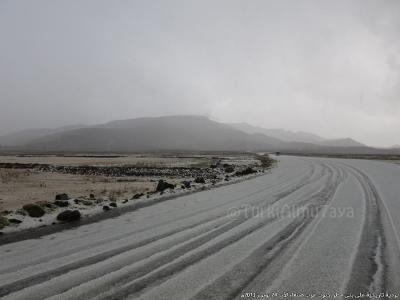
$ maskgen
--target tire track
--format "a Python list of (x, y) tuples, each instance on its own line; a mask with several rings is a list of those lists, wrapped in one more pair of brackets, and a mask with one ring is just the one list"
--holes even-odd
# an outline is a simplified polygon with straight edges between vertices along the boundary
[[(248, 216), (247, 214), (243, 216), (243, 218), (234, 224), (231, 229), (232, 229), (242, 224), (246, 221), (250, 219), (251, 219), (252, 216)], [(202, 241), (202, 243), (198, 243), (193, 245), (192, 249), (187, 249), (181, 253), (184, 253), (179, 255), (178, 256), (178, 257), (194, 249), (201, 244), (205, 244), (205, 241)], [(153, 269), (154, 269), (155, 264), (156, 266), (158, 265), (153, 263), (155, 261), (151, 262), (149, 266), (142, 270), (144, 270), (147, 268), (148, 273), (149, 272)], [(125, 281), (128, 277), (124, 276), (123, 278), (119, 278), (115, 281), (119, 284), (120, 284)], [(162, 264), (160, 265), (168, 263), (171, 259), (171, 257), (165, 257)], [(111, 272), (116, 269), (115, 266), (113, 267), (108, 269), (107, 272)], [(95, 294), (96, 294), (102, 289), (96, 289)], [(86, 295), (85, 294), (85, 299), (89, 297), (90, 293)], [(284, 198), (283, 196), (282, 198), (276, 199), (275, 202), (280, 200)], [(98, 277), (102, 275), (101, 273), (96, 275), (96, 277)], [(245, 208), (241, 210), (242, 214), (246, 208)], [(227, 230), (223, 230), (220, 232), (225, 233), (226, 231)], [(300, 185), (302, 186), (298, 186), (298, 188), (300, 188), (305, 185)], [(260, 203), (264, 202), (263, 200), (258, 202)], [(266, 206), (270, 205), (269, 203), (264, 205)], [(144, 273), (140, 275), (145, 275), (146, 271)], [(212, 238), (214, 238), (219, 235), (217, 235)], [(137, 277), (137, 271), (135, 274), (136, 274)], [(72, 286), (68, 287), (71, 288)], [(244, 236), (247, 234), (243, 235)]]
[[(48, 280), (66, 273), (73, 270), (89, 266), (125, 252), (130, 251), (154, 242), (162, 238), (165, 238), (171, 235), (176, 234), (182, 231), (194, 228), (205, 223), (204, 220), (195, 224), (195, 225), (176, 230), (171, 232), (142, 241), (102, 253), (65, 265), (53, 270), (25, 278), (7, 285), (0, 286), (0, 296), (4, 296), (27, 287), (39, 284)], [(297, 184), (295, 189), (290, 188), (291, 193), (280, 194), (274, 202), (278, 201), (311, 182), (310, 178), (308, 176), (312, 177), (315, 173), (315, 167), (313, 167), (310, 173), (305, 176), (301, 179), (299, 184)], [(205, 221), (210, 222), (222, 217), (226, 217), (226, 212), (221, 215)], [(250, 194), (255, 195), (263, 192), (265, 189)], [(227, 204), (224, 203), (222, 206)], [(204, 211), (210, 210), (208, 209)]]
[[(257, 227), (249, 232), (245, 231), (237, 236), (234, 240), (228, 243), (222, 242), (206, 249), (199, 253), (196, 253), (180, 262), (168, 266), (143, 278), (140, 278), (122, 287), (112, 287), (112, 292), (103, 294), (95, 299), (122, 299), (128, 297), (136, 297), (138, 293), (152, 285), (157, 284), (166, 280), (170, 277), (183, 270), (189, 266), (202, 260), (239, 240), (245, 236), (266, 225), (264, 222), (259, 223)], [(260, 270), (260, 264), (264, 268), (273, 257), (267, 257), (267, 263), (262, 264), (264, 260), (258, 254), (264, 253), (265, 248), (278, 253), (276, 246), (281, 250), (290, 242), (296, 238), (312, 220), (322, 206), (321, 199), (325, 199), (324, 203), (333, 197), (336, 189), (328, 184), (322, 191), (317, 193), (312, 198), (316, 203), (312, 205), (309, 204), (304, 207), (297, 207), (297, 209), (304, 209), (304, 213), (300, 218), (296, 218), (289, 226), (284, 229), (270, 241), (265, 244), (256, 250), (251, 257), (255, 263), (256, 271), (252, 276), (256, 276)], [(219, 281), (215, 286), (216, 290), (221, 291), (221, 285)], [(241, 277), (242, 280), (248, 279), (249, 273), (245, 276)], [(252, 277), (250, 277), (250, 281), (245, 281), (246, 284), (251, 281)], [(310, 203), (307, 199), (304, 203)], [(254, 259), (253, 255), (257, 256), (257, 259)], [(244, 265), (249, 263), (245, 260)], [(220, 294), (215, 298), (219, 299)], [(232, 294), (226, 298), (231, 298)]]
[[(259, 276), (264, 272), (269, 272), (270, 278), (275, 277), (281, 268), (268, 268), (272, 263), (280, 265), (284, 265), (289, 260), (287, 257), (295, 247), (296, 243), (307, 229), (319, 212), (334, 196), (341, 182), (341, 177), (332, 172), (326, 186), (318, 193), (309, 199), (304, 199), (302, 204), (307, 205), (304, 213), (278, 234), (271, 241), (267, 241), (247, 257), (236, 265), (229, 271), (197, 293), (192, 299), (196, 300), (203, 299), (232, 299), (238, 297), (246, 288), (251, 282), (256, 281)], [(269, 282), (264, 280), (263, 282)]]
[[(33, 264), (37, 264), (61, 257), (64, 257), (71, 254), (94, 248), (95, 247), (125, 239), (137, 234), (162, 227), (175, 221), (171, 221), (163, 222), (154, 226), (147, 227), (133, 232), (129, 232), (121, 235), (92, 243), (84, 246), (71, 249), (65, 251), (61, 251), (53, 255), (47, 255), (42, 258), (24, 264), (20, 264), (4, 269), (0, 269), (2, 273), (10, 273)], [(220, 208), (224, 206), (238, 202), (242, 202), (249, 198), (260, 194), (273, 187), (285, 184), (282, 188), (285, 189), (292, 185), (287, 185), (285, 181), (274, 185), (263, 188), (259, 190), (217, 205), (196, 211), (197, 212), (190, 213), (180, 217), (179, 221), (185, 220), (197, 215)], [(151, 243), (159, 239), (167, 237), (190, 228), (193, 228), (207, 222), (215, 220), (224, 216), (227, 212), (224, 212), (216, 216), (206, 218), (206, 219), (196, 223), (191, 226), (186, 226), (146, 240), (137, 244), (141, 246)], [(315, 166), (311, 164), (311, 168), (310, 172), (300, 179), (301, 184), (297, 184), (298, 188), (294, 189), (293, 192), (297, 190), (309, 182), (311, 178), (315, 175)]]
[[(399, 259), (395, 260), (396, 266), (390, 265), (386, 259), (391, 256), (387, 250), (388, 246), (388, 242), (399, 251), (398, 237), (387, 209), (375, 186), (370, 178), (364, 173), (355, 167), (345, 164), (349, 170), (357, 179), (362, 189), (367, 206), (367, 213), (365, 217), (364, 226), (357, 254), (354, 260), (351, 277), (347, 285), (347, 293), (357, 294), (361, 292), (365, 293), (367, 292), (377, 294), (388, 292), (388, 289), (397, 287), (389, 285), (390, 273), (390, 269), (396, 268), (398, 271), (399, 263)], [(389, 220), (388, 224), (384, 225), (383, 218)], [(394, 241), (387, 237), (395, 237)], [(364, 299), (370, 299), (365, 296)], [(386, 300), (386, 297), (381, 298)]]

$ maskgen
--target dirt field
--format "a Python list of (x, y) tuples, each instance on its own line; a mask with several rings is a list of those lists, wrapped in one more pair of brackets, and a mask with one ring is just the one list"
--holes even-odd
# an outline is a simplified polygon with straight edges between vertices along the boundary
[(115, 196), (122, 198), (132, 196), (132, 194), (145, 192), (150, 190), (154, 190), (155, 182), (151, 182), (144, 178), (138, 178), (133, 182), (118, 182), (118, 178), (114, 178), (99, 176), (88, 176), (64, 174), (39, 172), (27, 170), (0, 169), (0, 211), (19, 208), (28, 203), (39, 201), (53, 201), (56, 194), (67, 192), (70, 197), (75, 198), (83, 196), (89, 196), (92, 192), (97, 198)]
[(207, 162), (209, 160), (205, 157), (196, 156), (190, 157), (174, 157), (162, 156), (140, 155), (114, 156), (67, 156), (45, 155), (34, 156), (34, 155), (17, 156), (11, 155), (0, 155), (0, 162), (5, 163), (21, 163), (25, 164), (29, 163), (50, 164), (54, 165), (75, 166), (85, 165), (96, 166), (126, 166), (149, 167), (186, 167), (197, 166)]
[[(187, 168), (186, 175), (172, 176), (168, 173), (164, 176), (135, 176), (120, 174), (115, 176), (74, 174), (54, 171), (53, 172), (24, 167), (20, 169), (12, 168), (0, 168), (0, 211), (20, 209), (24, 204), (40, 201), (54, 201), (56, 194), (67, 193), (70, 198), (88, 197), (93, 193), (96, 199), (129, 199), (135, 194), (155, 191), (158, 180), (163, 179), (173, 184), (178, 184), (187, 179), (193, 180), (195, 176), (193, 174), (199, 170), (205, 170), (217, 161), (222, 165), (227, 163), (237, 166), (237, 171), (241, 168), (259, 163), (252, 155), (215, 156), (211, 155), (183, 155), (179, 156), (169, 155), (136, 155), (116, 156), (82, 155), (67, 156), (45, 155), (2, 155), (0, 159), (0, 163), (21, 164), (43, 164), (51, 166), (58, 166), (75, 167), (88, 166), (118, 168), (130, 167), (137, 168), (155, 168), (161, 172), (171, 170), (171, 168)], [(222, 174), (218, 180), (224, 180), (224, 174)]]

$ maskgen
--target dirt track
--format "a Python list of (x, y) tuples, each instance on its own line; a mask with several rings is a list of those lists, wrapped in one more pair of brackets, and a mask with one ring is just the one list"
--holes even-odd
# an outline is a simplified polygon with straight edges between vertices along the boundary
[(400, 293), (400, 273), (400, 219), (396, 217), (400, 211), (400, 169), (397, 165), (373, 161), (280, 157), (278, 167), (270, 174), (236, 184), (173, 199), (107, 220), (35, 239), (0, 246), (0, 297), (12, 299), (231, 299), (246, 296), (268, 295), (276, 299), (284, 298), (283, 292), (294, 293), (291, 299), (321, 299), (323, 293), (339, 299), (344, 295), (381, 292)]

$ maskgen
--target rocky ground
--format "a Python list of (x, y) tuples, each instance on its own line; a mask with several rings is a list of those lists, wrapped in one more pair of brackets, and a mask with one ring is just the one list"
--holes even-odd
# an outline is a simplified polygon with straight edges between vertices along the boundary
[[(135, 165), (127, 163), (123, 165), (109, 164), (78, 165), (72, 164), (65, 165), (48, 163), (42, 158), (40, 163), (28, 161), (25, 156), (22, 162), (10, 160), (0, 161), (0, 172), (1, 178), (0, 198), (2, 210), (0, 214), (0, 229), (2, 234), (13, 232), (34, 227), (49, 226), (59, 223), (75, 221), (96, 214), (102, 214), (119, 207), (126, 207), (142, 202), (149, 201), (209, 188), (237, 181), (249, 177), (253, 177), (268, 170), (274, 162), (267, 156), (253, 155), (224, 156), (204, 156), (199, 158), (201, 163), (191, 164), (187, 163), (187, 157), (184, 157), (185, 163), (181, 163), (176, 157), (173, 164), (139, 164)], [(55, 176), (63, 179), (59, 185), (52, 186), (51, 181)], [(85, 188), (79, 189), (79, 183)], [(41, 182), (34, 182), (40, 177)]]

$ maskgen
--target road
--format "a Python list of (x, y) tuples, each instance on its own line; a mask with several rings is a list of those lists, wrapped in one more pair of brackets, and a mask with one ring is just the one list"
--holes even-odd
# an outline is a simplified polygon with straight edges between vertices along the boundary
[(21, 241), (0, 246), (0, 299), (237, 299), (269, 296), (274, 299), (322, 299), (337, 299), (361, 293), (400, 293), (400, 165), (376, 161), (289, 157), (281, 156), (277, 167), (270, 173), (247, 181), (173, 199), (114, 218), (34, 239)]

